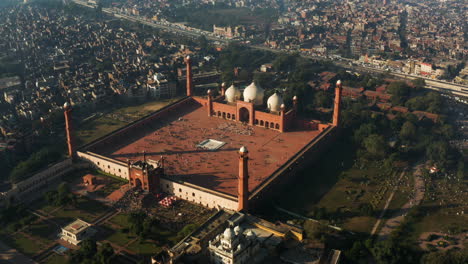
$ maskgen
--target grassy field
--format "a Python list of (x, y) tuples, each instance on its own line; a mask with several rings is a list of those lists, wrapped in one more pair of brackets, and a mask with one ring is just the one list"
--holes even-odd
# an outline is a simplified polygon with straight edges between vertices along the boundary
[[(434, 177), (427, 186), (426, 196), (421, 205), (421, 208), (424, 213), (421, 219), (417, 223), (413, 234), (411, 235), (416, 239), (424, 232), (439, 232), (452, 234), (456, 234), (468, 231), (468, 202), (466, 199), (466, 191), (468, 188), (468, 180), (459, 181), (455, 179), (450, 180), (441, 178)], [(463, 215), (460, 213), (464, 211)]]
[[(77, 201), (77, 205), (73, 206), (62, 207), (52, 212), (51, 215), (55, 217), (51, 219), (61, 225), (65, 225), (71, 222), (77, 218), (79, 218), (87, 222), (93, 222), (95, 219), (108, 210), (108, 207), (101, 203), (94, 200), (89, 199), (85, 197), (80, 197)], [(38, 210), (42, 210), (42, 208), (37, 208)]]
[(181, 98), (175, 98), (168, 100), (154, 101), (135, 106), (129, 106), (116, 109), (101, 116), (83, 123), (78, 127), (76, 137), (79, 145), (83, 145), (112, 132), (122, 127), (151, 113)]
[[(302, 172), (294, 182), (284, 187), (284, 192), (274, 199), (274, 203), (280, 207), (307, 217), (318, 219), (322, 218), (333, 224), (354, 232), (369, 233), (377, 220), (377, 216), (383, 208), (392, 188), (388, 183), (394, 181), (399, 177), (399, 172), (394, 172), (389, 175), (383, 173), (378, 163), (372, 163), (366, 167), (361, 168), (353, 167), (354, 161), (354, 152), (351, 145), (346, 142), (337, 142), (336, 145), (330, 147), (328, 151), (324, 152), (320, 159)], [(391, 207), (396, 209), (407, 201), (407, 196), (404, 192), (409, 191), (406, 181), (402, 186), (403, 190), (395, 194)], [(365, 213), (364, 206), (372, 206), (374, 213)], [(283, 218), (277, 212), (272, 218)], [(287, 218), (282, 220), (291, 220)]]
[(46, 249), (46, 245), (44, 244), (48, 242), (48, 241), (38, 238), (34, 237), (34, 239), (31, 239), (31, 238), (19, 233), (17, 233), (13, 235), (2, 235), (1, 240), (6, 244), (11, 247), (16, 249), (22, 253), (29, 256), (33, 256), (45, 249)]
[(67, 263), (68, 259), (66, 256), (61, 256), (57, 254), (54, 253), (44, 261), (41, 263), (48, 264), (62, 264)]
[(138, 255), (152, 256), (162, 251), (162, 248), (159, 246), (153, 241), (143, 241), (137, 240), (133, 242), (126, 248), (136, 253)]

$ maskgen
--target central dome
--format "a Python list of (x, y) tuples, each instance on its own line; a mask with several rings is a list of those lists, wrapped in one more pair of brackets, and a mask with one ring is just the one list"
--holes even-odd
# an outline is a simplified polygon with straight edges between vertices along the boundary
[(227, 102), (232, 103), (240, 99), (241, 93), (239, 89), (238, 89), (233, 85), (231, 85), (225, 92), (225, 98)]
[(246, 87), (243, 93), (244, 101), (247, 102), (253, 102), (255, 106), (256, 105), (263, 105), (264, 91), (260, 86), (258, 86), (253, 82), (248, 86)]

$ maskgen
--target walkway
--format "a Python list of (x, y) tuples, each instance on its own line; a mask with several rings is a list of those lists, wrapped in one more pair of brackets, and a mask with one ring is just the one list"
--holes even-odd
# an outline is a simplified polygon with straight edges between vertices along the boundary
[(378, 239), (379, 241), (387, 239), (389, 235), (393, 232), (395, 228), (397, 228), (404, 219), (409, 210), (414, 206), (420, 204), (424, 197), (425, 191), (425, 183), (421, 175), (424, 164), (422, 163), (414, 167), (415, 170), (414, 175), (414, 188), (415, 192), (411, 196), (409, 201), (405, 204), (387, 220), (385, 224), (380, 231), (378, 235)]

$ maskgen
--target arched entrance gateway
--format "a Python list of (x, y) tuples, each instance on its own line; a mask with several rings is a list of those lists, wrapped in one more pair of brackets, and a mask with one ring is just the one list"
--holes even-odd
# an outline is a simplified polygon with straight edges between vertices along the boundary
[(243, 107), (239, 109), (239, 121), (248, 123), (250, 119), (250, 114), (248, 109), (244, 107)]
[(155, 163), (144, 161), (137, 161), (132, 163), (128, 161), (129, 177), (129, 182), (131, 187), (142, 189), (144, 191), (151, 192), (155, 193), (158, 192), (160, 181), (160, 176), (164, 174), (164, 170), (161, 163)]
[(136, 188), (137, 188), (141, 189), (142, 187), (142, 183), (140, 179), (138, 178), (137, 178), (133, 181), (135, 181), (134, 186)]

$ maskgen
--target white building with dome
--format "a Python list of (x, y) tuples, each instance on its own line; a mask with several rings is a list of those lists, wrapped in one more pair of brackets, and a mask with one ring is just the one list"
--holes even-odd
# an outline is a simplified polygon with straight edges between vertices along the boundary
[(252, 230), (247, 231), (244, 235), (243, 230), (240, 226), (233, 227), (228, 227), (223, 233), (216, 236), (213, 240), (209, 241), (209, 246), (208, 248), (210, 256), (210, 262), (214, 264), (236, 264), (253, 263), (252, 261), (260, 250), (260, 243), (256, 236)]

